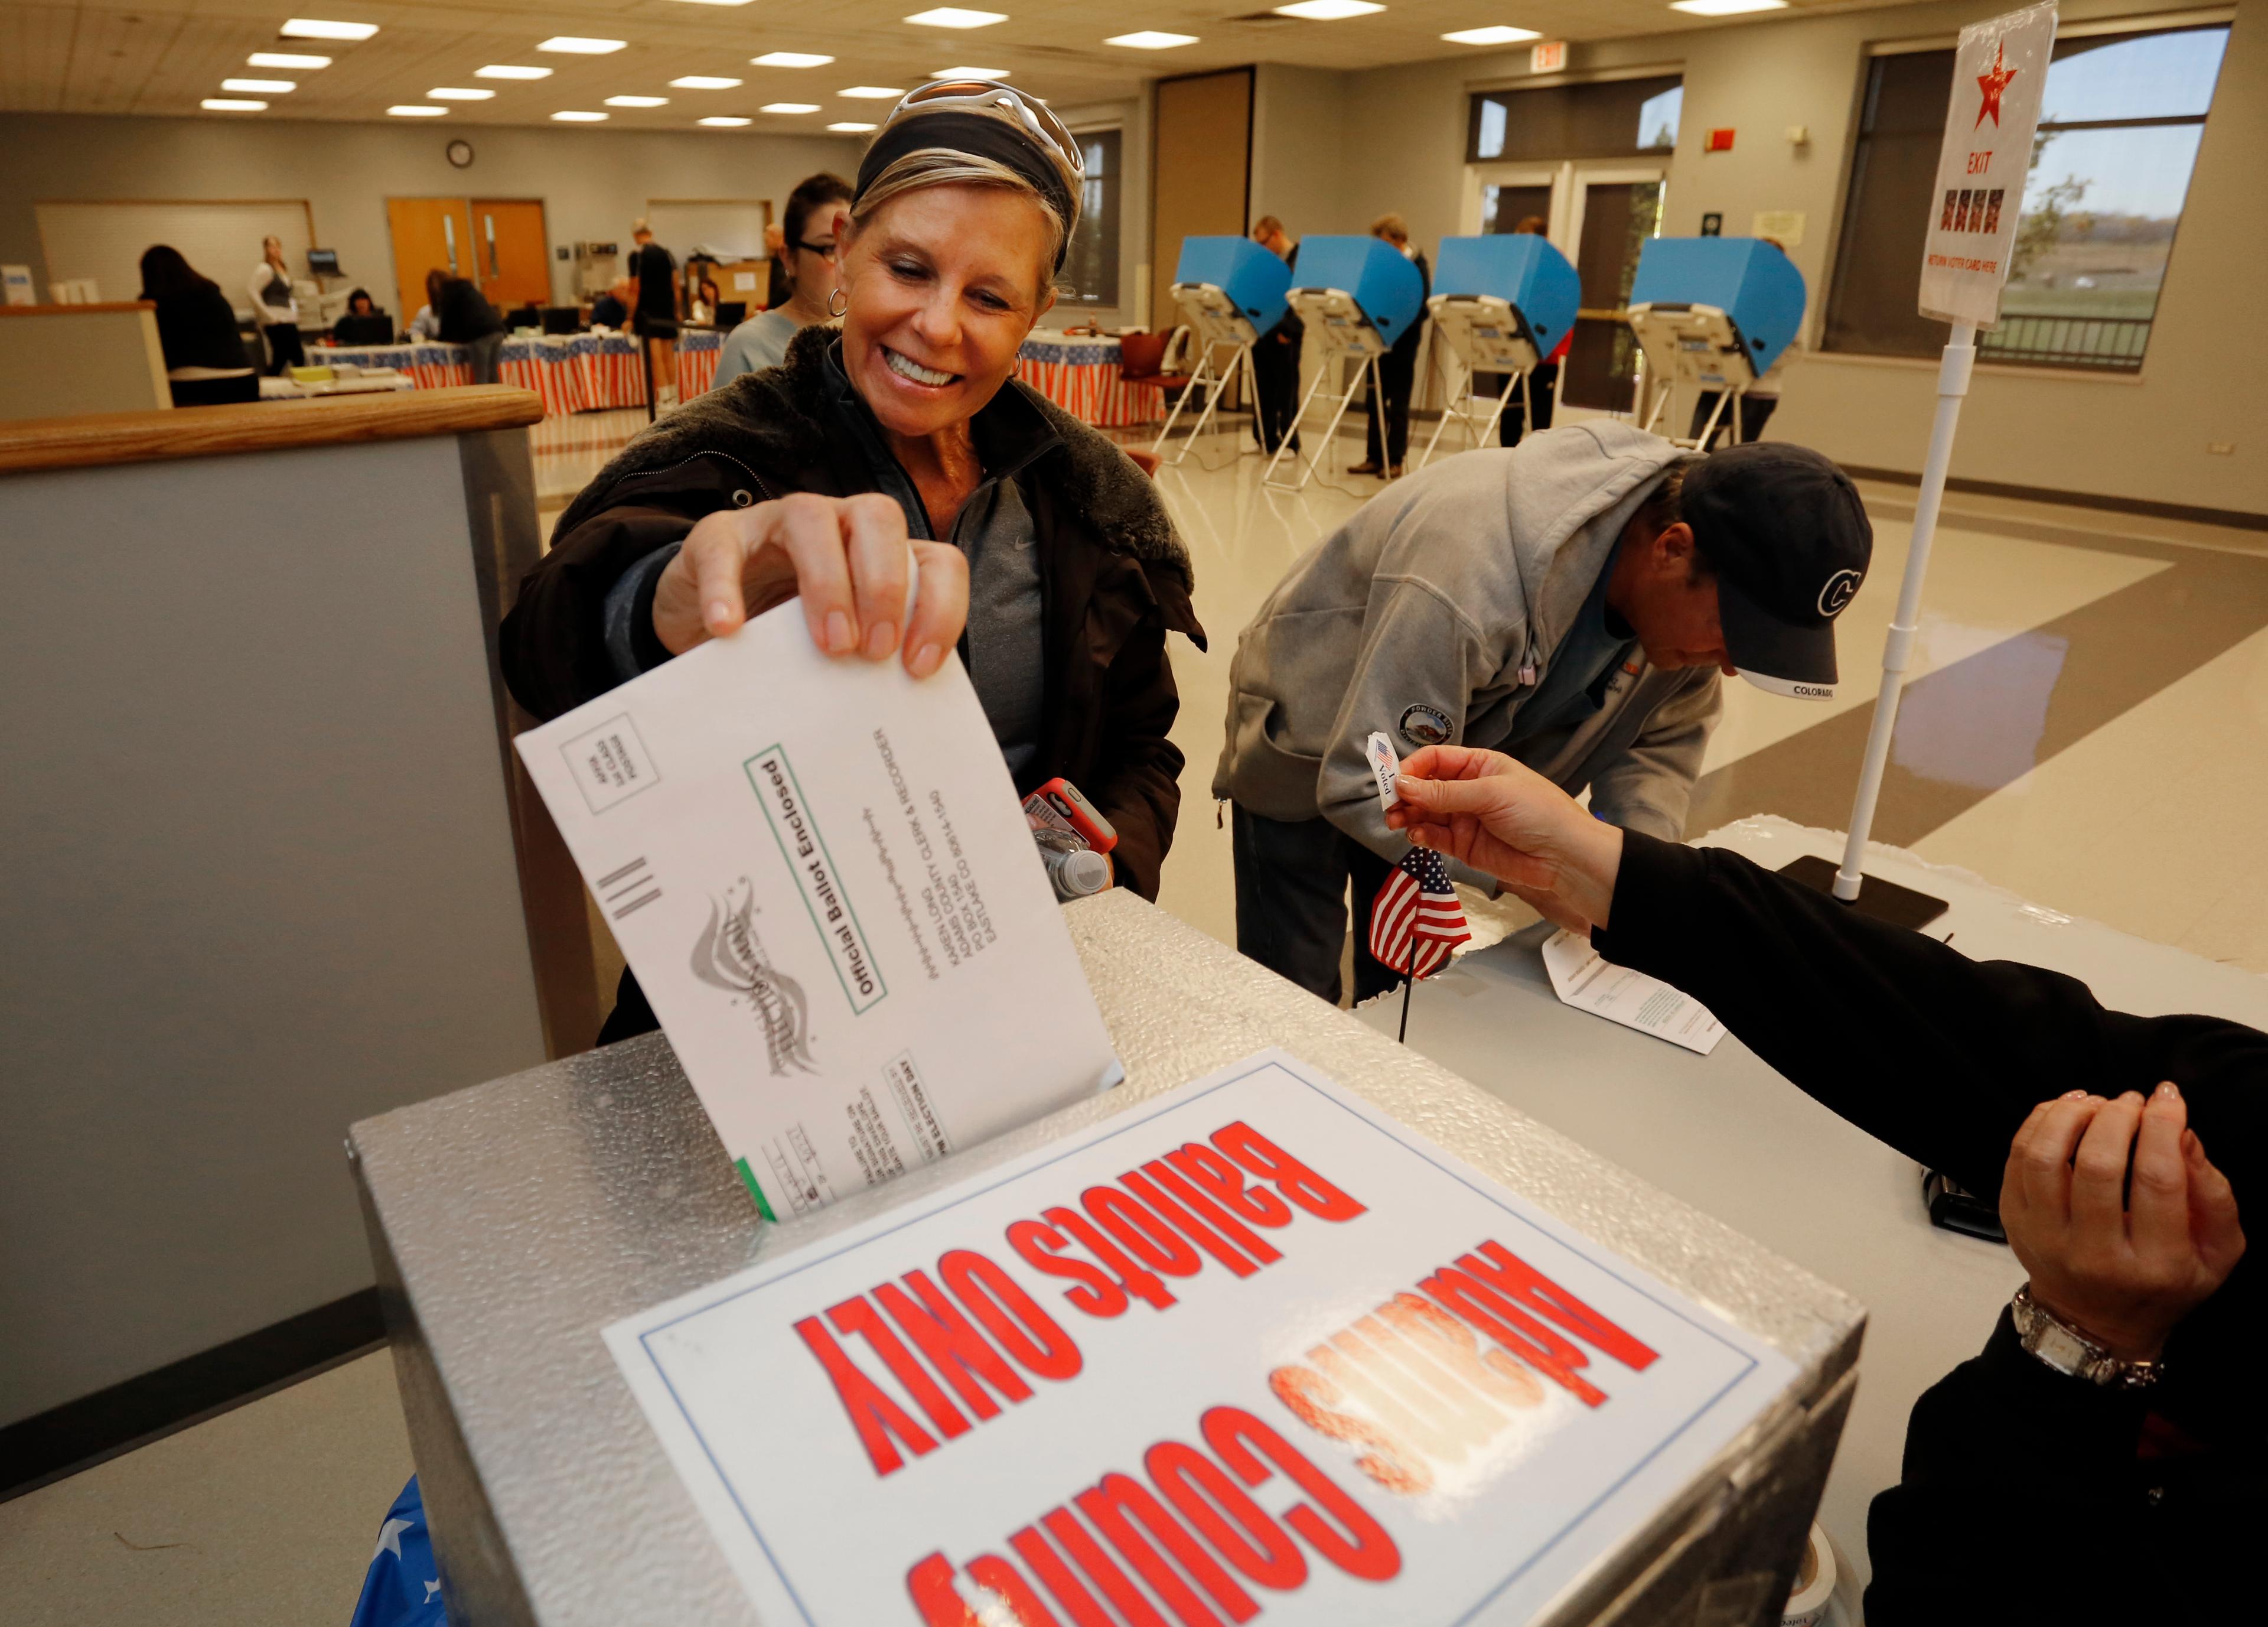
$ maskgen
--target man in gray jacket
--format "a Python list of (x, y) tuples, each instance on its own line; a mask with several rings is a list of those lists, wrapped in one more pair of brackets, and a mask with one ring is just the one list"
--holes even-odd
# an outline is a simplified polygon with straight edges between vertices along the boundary
[(1535, 434), (1514, 448), (1460, 454), (1388, 488), (1295, 565), (1242, 633), (1232, 668), (1226, 742), (1213, 794), (1233, 802), (1239, 949), (1326, 999), (1337, 1000), (1350, 882), (1355, 913), (1357, 999), (1383, 992), (1399, 979), (1366, 952), (1370, 902), (1408, 843), (1386, 827), (1366, 742), (1383, 731), (1401, 753), (1446, 742), (1503, 751), (1575, 795), (1588, 788), (1594, 815), (1620, 826), (1678, 840), (1708, 736), (1720, 711), (1719, 671), (1786, 696), (1831, 699), (1836, 678), (1832, 622), (1864, 580), (1872, 532), (1854, 487), (1823, 455), (1784, 443), (1750, 443), (1703, 458), (1617, 421), (1600, 419)]

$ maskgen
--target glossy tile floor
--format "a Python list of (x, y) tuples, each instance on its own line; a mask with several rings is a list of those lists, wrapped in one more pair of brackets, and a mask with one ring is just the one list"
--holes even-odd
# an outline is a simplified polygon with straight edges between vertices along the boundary
[[(1918, 653), (1876, 835), (1960, 866), (2040, 903), (2257, 972), (2268, 966), (2268, 534), (1955, 495), (1939, 533)], [(0, 1615), (15, 1623), (345, 1623), (383, 1510), (410, 1468), (387, 1357), (370, 1356), (0, 1507)], [(1260, 461), (1219, 436), (1159, 478), (1197, 561), (1198, 612), (1213, 638), (1210, 654), (1174, 643), (1183, 710), (1174, 735), (1188, 758), (1181, 829), (1165, 872), (1164, 906), (1225, 940), (1234, 936), (1228, 833), (1216, 827), (1210, 795), (1236, 632), (1292, 561), (1352, 513), (1377, 483), (1339, 476), (1293, 495), (1262, 489)], [(1867, 487), (1878, 543), (1871, 577), (1842, 620), (1843, 693), (1832, 706), (1808, 706), (1730, 684), (1691, 821), (1695, 833), (1760, 810), (1838, 829), (1845, 822), (1885, 634), (1906, 556), (1911, 489)], [(544, 524), (644, 420), (626, 411), (551, 422), (535, 433)]]

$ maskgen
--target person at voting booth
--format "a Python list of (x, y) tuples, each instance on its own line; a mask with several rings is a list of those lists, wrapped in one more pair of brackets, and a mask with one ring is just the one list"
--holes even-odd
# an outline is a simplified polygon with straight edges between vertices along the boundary
[(1692, 995), (1769, 1064), (1834, 1113), (1977, 1193), (1997, 1190), (2010, 1246), (2030, 1276), (1979, 1353), (1922, 1396), (1911, 1414), (1900, 1483), (1877, 1496), (1869, 1512), (1867, 1620), (1884, 1626), (1956, 1620), (2120, 1622), (2220, 1619), (2227, 1606), (2258, 1607), (2256, 1585), (2238, 1574), (2268, 1505), (2268, 1406), (2256, 1372), (2264, 1319), (2257, 1267), (2246, 1261), (2242, 1212), (2257, 1191), (2268, 1109), (2268, 1034), (2220, 1018), (2106, 1011), (2076, 979), (2015, 962), (1976, 963), (1930, 936), (1879, 921), (1725, 849), (1693, 848), (1594, 820), (1559, 789), (1501, 753), (1443, 745), (1406, 761), (1388, 825), (1516, 888), (1560, 924), (1589, 931), (1599, 954)]
[(1371, 233), (1408, 257), (1418, 270), (1421, 292), (1418, 313), (1378, 360), (1378, 396), (1368, 403), (1367, 461), (1351, 467), (1349, 473), (1402, 477), (1410, 437), (1410, 411), (1418, 353), (1426, 322), (1424, 299), (1431, 291), (1431, 270), (1426, 256), (1410, 242), (1406, 224), (1399, 214), (1388, 213), (1373, 223)]
[[(1560, 367), (1570, 350), (1574, 329), (1570, 326), (1552, 350), (1529, 374), (1526, 408), (1512, 380), (1501, 381), (1513, 393), (1498, 422), (1499, 444), (1507, 447), (1517, 445), (1525, 434), (1551, 427)], [(1514, 235), (1547, 235), (1547, 223), (1543, 216), (1523, 217), (1513, 228)]]
[(1405, 751), (1450, 741), (1503, 747), (1572, 792), (1588, 788), (1599, 817), (1671, 839), (1682, 835), (1690, 789), (1719, 709), (1719, 672), (1739, 672), (1778, 692), (1832, 694), (1833, 624), (1870, 561), (1872, 531), (1853, 486), (1826, 457), (1795, 447), (1735, 447), (1704, 460), (1628, 425), (1602, 420), (1540, 433), (1512, 450), (1485, 448), (1435, 462), (1379, 496), (1292, 568), (1242, 633), (1231, 670), (1226, 740), (1212, 783), (1215, 797), (1233, 802), (1238, 948), (1323, 998), (1337, 999), (1349, 884), (1356, 912), (1356, 997), (1368, 998), (1399, 980), (1367, 953), (1369, 903), (1406, 843), (1383, 822), (1365, 744), (1375, 730)]
[[(1300, 449), (1296, 419), (1305, 327), (1296, 313), (1287, 309), (1282, 318), (1254, 344), (1252, 356), (1256, 394), (1256, 432), (1263, 452), (1272, 455), (1288, 434), (1294, 452)], [(1296, 271), (1299, 247), (1276, 216), (1265, 214), (1254, 222), (1250, 237)]]
[[(784, 361), (701, 397), (635, 440), (569, 507), (502, 628), (504, 670), (521, 705), (552, 718), (800, 591), (815, 640), (831, 652), (886, 655), (896, 646), (906, 538), (917, 539), (923, 595), (960, 593), (968, 632), (928, 614), (907, 650), (910, 669), (925, 676), (956, 640), (1020, 794), (1059, 775), (1071, 780), (1116, 829), (1116, 881), (1153, 898), (1178, 811), (1181, 754), (1167, 737), (1179, 704), (1164, 642), (1169, 629), (1203, 644), (1188, 553), (1152, 484), (1115, 444), (1012, 376), (1021, 341), (1048, 307), (1080, 201), (1080, 147), (1043, 102), (992, 83), (941, 81), (903, 99), (864, 156), (840, 242), (841, 331), (812, 326), (795, 336)], [(654, 1026), (644, 997), (628, 976), (603, 1041)]]

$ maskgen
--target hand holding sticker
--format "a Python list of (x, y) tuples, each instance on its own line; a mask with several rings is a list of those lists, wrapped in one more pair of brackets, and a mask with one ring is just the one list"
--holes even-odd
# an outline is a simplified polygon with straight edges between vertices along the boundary
[(1382, 811), (1392, 809), (1398, 800), (1395, 787), (1400, 770), (1399, 758), (1388, 736), (1383, 732), (1374, 731), (1367, 737), (1366, 758), (1376, 780)]

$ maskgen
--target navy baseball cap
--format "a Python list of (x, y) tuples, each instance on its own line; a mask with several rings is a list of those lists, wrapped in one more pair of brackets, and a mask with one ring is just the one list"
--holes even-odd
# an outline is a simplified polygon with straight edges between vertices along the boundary
[(1771, 693), (1823, 701), (1833, 699), (1837, 677), (1833, 624), (1862, 584), (1872, 557), (1872, 528), (1855, 486), (1831, 460), (1808, 447), (1774, 441), (1728, 447), (1686, 467), (1680, 506), (1701, 556), (1717, 575), (1720, 619), (1727, 652), (1743, 677)]

